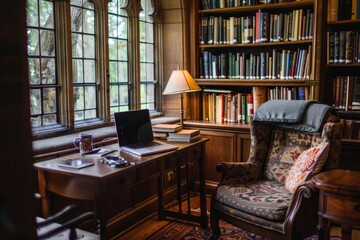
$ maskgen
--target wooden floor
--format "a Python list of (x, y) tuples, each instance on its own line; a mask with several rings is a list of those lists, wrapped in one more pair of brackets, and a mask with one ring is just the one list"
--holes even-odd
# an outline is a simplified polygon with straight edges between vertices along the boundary
[[(158, 220), (157, 214), (155, 214), (150, 217), (132, 229), (130, 229), (125, 233), (114, 238), (111, 240), (143, 240), (167, 224), (168, 224), (171, 219), (162, 220)], [(190, 205), (191, 211), (198, 211), (200, 204), (199, 197), (196, 196), (191, 198)], [(338, 227), (333, 227), (331, 230), (331, 236), (337, 236), (341, 237), (341, 229)], [(352, 236), (352, 240), (360, 240), (360, 231), (355, 231), (354, 229)], [(182, 204), (182, 210), (187, 212), (187, 203), (185, 200)], [(207, 198), (207, 211), (210, 212), (210, 195)], [(178, 209), (175, 203), (175, 205), (171, 207), (174, 209)]]

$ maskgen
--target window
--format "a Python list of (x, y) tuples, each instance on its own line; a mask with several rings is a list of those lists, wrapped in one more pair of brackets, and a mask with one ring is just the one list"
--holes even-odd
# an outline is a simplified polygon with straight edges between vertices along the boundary
[(141, 4), (143, 11), (140, 12), (139, 17), (140, 46), (140, 67), (141, 101), (141, 108), (155, 109), (155, 74), (154, 47), (154, 25), (151, 17), (152, 9), (150, 2), (150, 0), (141, 0)]
[(54, 134), (110, 125), (113, 121), (112, 117), (114, 112), (143, 108), (148, 108), (153, 111), (158, 111), (156, 94), (158, 90), (155, 52), (156, 39), (154, 34), (156, 26), (151, 14), (155, 11), (151, 0), (113, 0), (108, 2), (103, 0), (27, 0), (29, 78), (30, 86), (31, 118), (34, 136), (46, 137)]

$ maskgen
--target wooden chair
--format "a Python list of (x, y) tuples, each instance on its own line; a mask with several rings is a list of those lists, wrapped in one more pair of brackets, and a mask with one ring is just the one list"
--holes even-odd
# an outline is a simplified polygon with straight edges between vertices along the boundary
[(212, 231), (212, 239), (217, 239), (221, 234), (219, 226), (220, 219), (251, 232), (274, 239), (303, 239), (316, 233), (318, 218), (318, 194), (310, 184), (311, 177), (318, 173), (338, 166), (340, 148), (342, 132), (342, 124), (338, 123), (339, 119), (335, 116), (332, 108), (312, 101), (295, 102), (291, 101), (268, 101), (257, 110), (251, 123), (251, 147), (248, 162), (222, 162), (215, 168), (223, 176), (212, 197), (211, 204), (211, 214), (210, 218)]

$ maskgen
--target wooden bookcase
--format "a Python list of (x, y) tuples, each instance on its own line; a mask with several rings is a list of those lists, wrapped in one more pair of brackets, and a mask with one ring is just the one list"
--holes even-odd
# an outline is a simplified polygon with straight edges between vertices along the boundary
[[(322, 45), (327, 47), (323, 47), (323, 61), (321, 89), (325, 90), (320, 93), (320, 100), (327, 104), (335, 106), (340, 117), (344, 119), (345, 126), (344, 139), (353, 139), (360, 140), (359, 130), (360, 126), (360, 105), (357, 106), (353, 105), (353, 98), (357, 91), (358, 98), (355, 100), (360, 104), (360, 48), (359, 43), (360, 39), (360, 12), (357, 17), (351, 15), (351, 6), (343, 6), (340, 0), (323, 0), (324, 7), (323, 26), (322, 30), (323, 40)], [(356, 88), (355, 82), (358, 83)]]
[[(191, 7), (191, 50), (193, 57), (191, 63), (191, 72), (199, 85), (203, 88), (231, 90), (235, 92), (251, 93), (254, 87), (264, 87), (268, 90), (278, 88), (301, 88), (306, 89), (307, 99), (319, 99), (319, 85), (322, 48), (317, 46), (322, 40), (317, 35), (323, 33), (316, 30), (321, 24), (322, 18), (318, 16), (317, 0), (308, 0), (230, 7), (205, 7), (204, 2), (222, 2), (218, 1), (193, 0)], [(250, 145), (249, 124), (207, 121), (204, 117), (203, 95), (200, 94), (199, 98), (194, 101), (196, 112), (192, 115), (197, 117), (193, 121), (185, 121), (185, 127), (201, 129), (201, 134), (211, 139), (206, 148), (206, 169), (208, 169), (206, 179), (215, 182), (220, 178), (215, 171), (216, 164), (223, 161), (246, 161)], [(310, 61), (308, 75), (304, 77), (288, 77), (292, 74), (285, 75), (267, 74), (263, 77), (259, 74), (233, 74), (228, 67), (232, 61), (225, 62), (225, 70), (221, 68), (222, 64), (221, 58), (229, 59), (229, 53), (238, 53), (245, 55), (245, 59), (249, 59), (250, 53), (261, 57), (257, 61), (262, 62), (263, 56), (275, 56), (274, 51), (280, 53), (292, 53), (311, 49), (309, 56)], [(291, 15), (296, 10), (301, 15), (308, 16), (309, 23), (301, 25), (307, 29), (312, 28), (312, 34), (302, 35), (297, 39), (287, 40), (287, 36), (281, 35), (280, 41), (270, 41), (270, 35), (265, 33), (266, 41), (256, 41), (256, 29), (259, 24), (255, 24), (257, 13), (266, 13), (269, 24), (265, 26), (271, 27), (271, 15)], [(219, 43), (214, 43), (215, 39), (210, 40), (204, 36), (206, 30), (215, 32), (216, 27), (211, 30), (210, 25), (218, 26), (220, 22), (226, 21), (232, 24), (238, 21), (233, 18), (240, 18), (243, 24), (246, 19), (252, 18), (254, 28), (253, 37), (254, 41), (246, 43), (240, 40), (228, 42), (229, 37), (237, 34), (226, 34), (226, 44), (223, 38), (218, 37)], [(205, 74), (204, 59), (208, 53), (218, 56), (217, 69), (217, 74)], [(204, 30), (205, 22), (209, 26)], [(236, 1), (221, 1), (226, 3)], [(218, 23), (211, 24), (212, 21)]]

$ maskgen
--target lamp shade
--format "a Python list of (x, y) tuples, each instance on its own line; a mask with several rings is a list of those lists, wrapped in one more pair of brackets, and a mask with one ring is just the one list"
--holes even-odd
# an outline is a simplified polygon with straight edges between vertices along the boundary
[(201, 89), (192, 77), (187, 70), (179, 70), (179, 69), (173, 71), (165, 88), (163, 92), (163, 95), (167, 95), (181, 93), (185, 92), (200, 91)]

